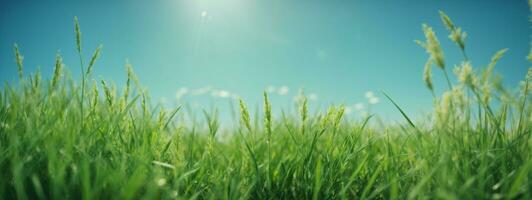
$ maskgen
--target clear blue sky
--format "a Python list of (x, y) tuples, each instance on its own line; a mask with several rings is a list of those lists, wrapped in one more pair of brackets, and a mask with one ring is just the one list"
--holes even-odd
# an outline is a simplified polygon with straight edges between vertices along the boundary
[[(83, 34), (83, 49), (87, 60), (99, 43), (104, 45), (103, 53), (93, 73), (122, 86), (125, 81), (124, 62), (129, 59), (143, 84), (148, 87), (154, 100), (163, 99), (171, 106), (176, 100), (176, 92), (185, 86), (188, 90), (181, 101), (227, 105), (223, 96), (236, 94), (252, 104), (261, 102), (261, 92), (269, 86), (276, 86), (272, 96), (274, 105), (288, 107), (300, 87), (308, 94), (315, 94), (316, 100), (310, 102), (314, 107), (325, 106), (331, 103), (343, 103), (350, 106), (360, 102), (367, 106), (366, 91), (374, 91), (381, 101), (370, 109), (386, 118), (400, 116), (379, 92), (386, 91), (411, 114), (430, 111), (432, 100), (422, 81), (423, 66), (427, 57), (426, 53), (414, 43), (414, 39), (424, 39), (420, 24), (425, 23), (433, 26), (443, 46), (448, 64), (458, 64), (460, 57), (457, 47), (447, 39), (447, 33), (439, 19), (438, 10), (443, 10), (468, 33), (467, 50), (475, 68), (484, 67), (495, 52), (503, 48), (510, 48), (497, 67), (507, 85), (514, 85), (525, 76), (529, 64), (525, 59), (529, 49), (530, 31), (528, 6), (526, 0), (505, 0), (475, 1), (451, 0), (442, 1), (414, 0), (392, 1), (358, 0), (211, 0), (111, 1), (27, 1), (1, 0), (0, 5), (0, 78), (2, 82), (16, 80), (16, 66), (12, 48), (13, 43), (18, 43), (24, 56), (25, 72), (33, 72), (39, 67), (45, 76), (51, 76), (56, 51), (60, 51), (68, 68), (75, 74), (80, 74), (75, 49), (73, 26), (73, 16), (78, 16)], [(440, 71), (434, 70), (435, 84), (438, 92), (442, 91), (444, 84)], [(200, 96), (201, 90), (210, 87), (210, 91)], [(279, 91), (285, 85), (289, 91)], [(219, 97), (212, 97), (212, 90)]]

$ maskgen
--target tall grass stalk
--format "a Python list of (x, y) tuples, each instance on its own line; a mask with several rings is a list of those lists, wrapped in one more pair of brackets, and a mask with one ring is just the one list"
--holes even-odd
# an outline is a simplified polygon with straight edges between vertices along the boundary
[(84, 127), (84, 107), (85, 87), (86, 77), (83, 60), (83, 57), (81, 43), (81, 32), (79, 23), (78, 18), (76, 15), (74, 18), (74, 28), (76, 43), (76, 49), (79, 57), (80, 69), (82, 77), (81, 78), (81, 90), (79, 108), (80, 106), (80, 113), (81, 131), (83, 131)]
[(272, 156), (272, 152), (271, 148), (272, 142), (272, 118), (271, 105), (269, 101), (268, 94), (266, 91), (263, 93), (264, 101), (264, 125), (267, 137), (267, 145), (268, 159), (267, 163), (268, 183), (267, 183), (269, 188), (273, 187), (272, 186), (272, 170), (271, 166)]

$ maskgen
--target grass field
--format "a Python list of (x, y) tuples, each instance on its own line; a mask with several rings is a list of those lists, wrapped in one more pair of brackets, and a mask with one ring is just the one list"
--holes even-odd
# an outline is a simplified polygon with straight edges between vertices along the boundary
[[(458, 83), (451, 82), (451, 65), (446, 63), (436, 35), (428, 25), (422, 25), (426, 39), (418, 42), (429, 55), (423, 79), (434, 96), (434, 112), (423, 122), (413, 121), (390, 96), (387, 103), (394, 104), (404, 118), (404, 124), (383, 126), (371, 123), (375, 116), (359, 119), (344, 119), (344, 106), (332, 106), (319, 114), (309, 114), (306, 98), (297, 103), (299, 112), (285, 112), (281, 115), (273, 115), (266, 92), (261, 113), (250, 113), (244, 101), (238, 102), (240, 125), (231, 129), (222, 137), (217, 112), (205, 112), (203, 121), (196, 123), (181, 123), (176, 119), (185, 114), (178, 107), (168, 111), (152, 104), (129, 65), (127, 69), (128, 79), (123, 89), (93, 78), (92, 69), (96, 67), (100, 49), (87, 59), (83, 57), (81, 31), (75, 18), (76, 48), (80, 55), (81, 79), (73, 79), (63, 67), (61, 56), (57, 55), (54, 75), (50, 80), (42, 79), (39, 73), (25, 74), (22, 56), (15, 44), (14, 48), (19, 72), (19, 83), (5, 84), (0, 95), (0, 199), (245, 199), (532, 199), (532, 98), (528, 97), (532, 79), (532, 67), (523, 76), (523, 83), (514, 89), (506, 89), (495, 72), (495, 66), (506, 50), (498, 51), (487, 67), (472, 68), (467, 56), (465, 34), (444, 13), (440, 13), (443, 23), (449, 30), (451, 40), (456, 43), (456, 50), (463, 52), (464, 60), (454, 70)], [(447, 80), (448, 89), (441, 94), (433, 89), (432, 76), (445, 76)]]

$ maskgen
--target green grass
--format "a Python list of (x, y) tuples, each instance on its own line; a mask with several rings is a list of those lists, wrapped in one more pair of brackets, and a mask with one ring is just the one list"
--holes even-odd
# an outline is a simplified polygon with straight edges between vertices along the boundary
[[(466, 55), (464, 34), (442, 11), (441, 16), (465, 59), (456, 71), (459, 82), (453, 83), (449, 78), (442, 51), (435, 34), (427, 25), (422, 26), (428, 41), (418, 43), (429, 52), (429, 62), (423, 79), (434, 96), (434, 113), (423, 122), (412, 121), (400, 106), (401, 101), (386, 95), (406, 120), (402, 125), (373, 125), (373, 116), (363, 119), (349, 120), (344, 118), (344, 107), (332, 105), (325, 113), (309, 114), (305, 98), (299, 102), (299, 113), (285, 113), (281, 116), (273, 115), (267, 93), (264, 94), (264, 112), (253, 117), (244, 101), (239, 101), (241, 125), (227, 131), (229, 136), (221, 137), (217, 111), (204, 112), (205, 123), (178, 123), (175, 119), (184, 116), (179, 107), (169, 111), (152, 105), (146, 92), (139, 84), (129, 63), (127, 69), (128, 78), (125, 88), (119, 89), (103, 80), (99, 82), (92, 78), (91, 69), (96, 66), (100, 48), (96, 50), (85, 67), (83, 58), (79, 25), (75, 18), (76, 43), (83, 75), (81, 80), (74, 80), (64, 71), (61, 56), (57, 55), (54, 76), (49, 80), (43, 80), (38, 73), (24, 76), (22, 55), (15, 44), (15, 49), (20, 81), (14, 85), (5, 84), (0, 94), (0, 199), (255, 199), (532, 199), (532, 98), (528, 97), (532, 72), (530, 68), (521, 88), (514, 90), (505, 89), (492, 69), (506, 50), (497, 53), (488, 68), (473, 72)], [(448, 80), (449, 91), (434, 91), (431, 75), (432, 62)]]

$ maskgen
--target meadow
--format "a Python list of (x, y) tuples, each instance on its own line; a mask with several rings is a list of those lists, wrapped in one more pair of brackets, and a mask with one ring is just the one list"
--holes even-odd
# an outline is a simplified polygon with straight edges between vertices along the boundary
[[(428, 56), (422, 79), (434, 98), (433, 113), (423, 121), (413, 121), (396, 100), (385, 94), (389, 103), (394, 105), (404, 118), (404, 123), (392, 125), (371, 124), (375, 116), (348, 120), (344, 116), (345, 107), (339, 104), (312, 115), (309, 111), (307, 98), (302, 98), (297, 104), (297, 112), (283, 111), (281, 115), (273, 115), (268, 93), (263, 94), (263, 107), (259, 113), (250, 112), (243, 100), (236, 102), (239, 115), (240, 126), (233, 127), (222, 136), (221, 124), (216, 111), (205, 111), (196, 123), (181, 123), (178, 118), (185, 114), (180, 106), (169, 110), (152, 102), (135, 74), (131, 65), (126, 65), (127, 81), (122, 88), (93, 77), (92, 69), (98, 66), (99, 48), (86, 59), (78, 19), (74, 19), (75, 46), (78, 52), (82, 74), (80, 79), (74, 79), (63, 63), (61, 55), (57, 54), (53, 77), (44, 80), (39, 73), (25, 74), (22, 54), (16, 44), (14, 48), (19, 81), (13, 84), (5, 83), (0, 94), (0, 199), (450, 199), (532, 199), (532, 98), (528, 97), (532, 79), (532, 67), (523, 76), (522, 84), (509, 89), (495, 71), (496, 62), (504, 57), (506, 48), (496, 52), (488, 66), (473, 67), (467, 56), (466, 33), (444, 13), (440, 12), (443, 25), (448, 29), (449, 38), (463, 54), (463, 62), (453, 65), (446, 62), (439, 40), (429, 25), (422, 26), (426, 38), (416, 43), (426, 50)], [(448, 82), (433, 83), (432, 76), (444, 76)], [(433, 84), (444, 84), (449, 88), (445, 91), (435, 91)], [(458, 82), (451, 81), (454, 74)], [(532, 53), (527, 57), (532, 63)]]

